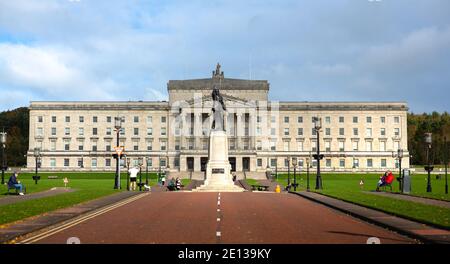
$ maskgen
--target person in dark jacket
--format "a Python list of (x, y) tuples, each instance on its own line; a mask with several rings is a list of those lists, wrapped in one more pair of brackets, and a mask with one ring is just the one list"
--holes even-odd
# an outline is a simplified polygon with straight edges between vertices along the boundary
[(16, 172), (14, 172), (9, 179), (8, 184), (8, 186), (13, 187), (11, 188), (19, 189), (19, 195), (24, 195), (23, 190), (23, 186), (17, 178), (18, 178), (18, 173)]

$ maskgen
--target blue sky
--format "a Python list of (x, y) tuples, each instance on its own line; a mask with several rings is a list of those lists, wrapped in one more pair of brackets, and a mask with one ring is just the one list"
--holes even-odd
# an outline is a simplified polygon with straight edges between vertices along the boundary
[(270, 99), (284, 101), (407, 101), (412, 112), (450, 111), (450, 0), (371, 0), (223, 1), (208, 0), (200, 1), (72, 0), (0, 0), (0, 111), (28, 105), (30, 100), (163, 100), (167, 98), (166, 84), (168, 80), (209, 77), (217, 62), (221, 62), (225, 77), (268, 80), (271, 86)]

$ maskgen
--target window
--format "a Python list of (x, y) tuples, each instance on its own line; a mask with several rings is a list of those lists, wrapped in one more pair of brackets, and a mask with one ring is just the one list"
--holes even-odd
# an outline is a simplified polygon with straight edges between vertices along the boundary
[(297, 151), (303, 151), (304, 143), (303, 141), (297, 141)]
[(258, 167), (262, 167), (262, 159), (257, 159), (257, 165)]
[(70, 135), (70, 128), (66, 127), (65, 130), (65, 135)]
[(43, 129), (44, 128), (40, 127), (38, 129), (37, 127), (36, 135), (39, 136), (43, 136)]
[(70, 122), (70, 116), (65, 116), (65, 122), (68, 123)]
[(93, 123), (97, 123), (98, 121), (98, 117), (97, 116), (93, 116)]
[(339, 134), (340, 136), (344, 136), (345, 134), (345, 129), (343, 128), (339, 128)]
[(260, 123), (262, 122), (262, 117), (261, 116), (257, 116), (257, 122)]
[(340, 159), (339, 161), (339, 165), (342, 169), (343, 168), (345, 167), (345, 159)]
[(302, 136), (303, 134), (303, 128), (298, 128), (297, 130), (297, 134), (298, 136)]
[(353, 128), (353, 134), (354, 136), (358, 136), (359, 132), (358, 134), (358, 128)]
[(166, 149), (167, 142), (165, 141), (161, 141), (160, 144), (160, 150), (165, 151), (163, 150), (167, 150)]
[(331, 117), (330, 116), (326, 116), (325, 119), (325, 123), (330, 124), (331, 122)]
[(120, 130), (120, 134), (121, 136), (125, 136), (125, 129), (123, 126)]
[(289, 128), (284, 128), (284, 134), (285, 136), (289, 136)]
[(107, 123), (111, 123), (112, 121), (112, 117), (111, 116), (107, 116), (106, 119)]
[(331, 128), (325, 128), (325, 134), (326, 136), (330, 136), (331, 134)]
[(111, 135), (112, 133), (112, 129), (110, 128), (106, 128), (106, 135)]
[(64, 158), (64, 167), (69, 167), (70, 165), (70, 160), (66, 158), (65, 160)]
[(394, 128), (394, 135), (396, 136), (400, 136), (400, 129), (398, 128)]
[(372, 123), (372, 117), (371, 116), (367, 116), (366, 119), (366, 123)]
[(287, 159), (284, 159), (284, 165), (285, 167), (289, 167), (289, 159), (285, 158)]
[(133, 149), (134, 151), (138, 151), (139, 149), (139, 142), (135, 141), (133, 144)]
[(152, 141), (147, 141), (147, 150), (151, 151), (152, 149)]
[(256, 135), (259, 136), (263, 135), (262, 134), (262, 128), (261, 127), (257, 127), (256, 131)]
[(147, 165), (148, 167), (152, 167), (153, 166), (152, 163), (153, 163), (151, 158), (147, 158)]
[(331, 166), (331, 159), (326, 159), (326, 167), (330, 168)]
[(83, 158), (78, 158), (77, 163), (78, 167), (83, 168), (84, 166), (83, 162)]
[(366, 151), (372, 151), (372, 141), (366, 141)]
[(380, 117), (380, 121), (381, 123), (385, 123), (386, 118), (384, 117)]
[(97, 159), (95, 158), (94, 157), (91, 161), (91, 167), (95, 168), (96, 166), (97, 168)]
[(329, 141), (325, 141), (325, 149), (327, 152), (331, 151), (331, 142)]
[(139, 128), (134, 128), (134, 135), (137, 136), (139, 135)]
[(52, 116), (52, 122), (55, 123), (56, 123), (56, 116)]
[(97, 151), (97, 143), (95, 143), (97, 142), (93, 143), (92, 147), (92, 151)]
[(344, 118), (345, 117), (341, 116), (339, 118), (339, 123), (344, 123)]
[(51, 130), (51, 135), (54, 136), (56, 135), (56, 127), (52, 127)]
[(344, 145), (344, 141), (339, 141), (339, 151), (342, 151), (340, 152), (345, 151)]
[(152, 116), (147, 116), (147, 123), (150, 123), (151, 125), (152, 121)]
[(161, 128), (161, 136), (166, 136), (166, 128)]
[(161, 118), (161, 123), (166, 123), (166, 118), (167, 117), (163, 116)]
[(276, 121), (276, 116), (271, 116), (271, 123), (275, 123)]
[(380, 141), (380, 151), (386, 151), (386, 141)]
[(311, 135), (314, 135), (312, 136), (316, 135), (316, 129), (314, 128), (312, 128), (311, 133)]
[(372, 128), (366, 128), (366, 137), (372, 137)]
[(134, 123), (138, 123), (139, 121), (139, 116), (134, 116)]
[(353, 117), (353, 123), (358, 123), (358, 117)]
[(111, 165), (111, 160), (112, 159), (109, 158), (105, 159), (105, 165), (106, 167), (110, 167)]
[(152, 128), (147, 128), (147, 134), (148, 136), (152, 136), (152, 130), (153, 132)]
[(107, 142), (106, 145), (106, 151), (110, 152), (111, 150), (111, 142)]
[(291, 142), (287, 141), (284, 141), (283, 144), (283, 150), (285, 151), (289, 151), (289, 143)]
[(276, 129), (275, 128), (271, 128), (271, 135), (274, 136), (276, 135)]
[(316, 141), (311, 141), (311, 149), (312, 151), (316, 151), (317, 150), (317, 146)]
[(38, 116), (37, 118), (39, 123), (42, 123), (43, 121), (43, 116)]
[(66, 140), (64, 142), (64, 150), (68, 151), (69, 149), (70, 151), (70, 141)]
[(51, 143), (51, 151), (55, 151), (56, 149), (56, 140), (53, 140), (49, 143)]
[(355, 168), (359, 168), (359, 159), (353, 159), (353, 167)]
[(84, 116), (79, 116), (79, 122), (82, 123), (84, 122)]
[(284, 123), (289, 123), (289, 118), (290, 117), (286, 116), (284, 118)]
[(298, 124), (299, 123), (303, 123), (303, 117), (302, 116), (298, 116), (297, 119)]
[(394, 122), (395, 124), (399, 124), (400, 122), (400, 117), (399, 116), (395, 116), (394, 118)]
[(358, 151), (359, 149), (359, 142), (357, 141), (353, 141), (352, 144), (352, 150), (354, 151)]
[(83, 151), (84, 149), (84, 147), (83, 142), (79, 142), (78, 145), (78, 149), (79, 151)]
[(98, 133), (98, 129), (97, 128), (93, 128), (93, 132), (92, 133), (93, 135), (97, 135)]
[(54, 168), (55, 166), (56, 168), (56, 159), (55, 158), (51, 158), (50, 161), (50, 167)]
[(384, 168), (387, 166), (387, 160), (385, 159), (381, 159), (381, 167)]
[(84, 128), (79, 128), (78, 131), (78, 135), (80, 136), (84, 136)]
[(386, 129), (385, 128), (381, 128), (380, 131), (380, 135), (382, 136), (386, 136)]
[(276, 150), (276, 141), (272, 140), (271, 142), (270, 140), (270, 149), (272, 150)]
[(269, 162), (271, 162), (270, 166), (272, 167), (276, 167), (277, 165), (277, 159), (271, 159), (271, 161)]
[(373, 159), (367, 159), (367, 168), (372, 168), (373, 166)]
[(262, 141), (258, 140), (256, 143), (256, 149), (258, 150), (262, 150)]

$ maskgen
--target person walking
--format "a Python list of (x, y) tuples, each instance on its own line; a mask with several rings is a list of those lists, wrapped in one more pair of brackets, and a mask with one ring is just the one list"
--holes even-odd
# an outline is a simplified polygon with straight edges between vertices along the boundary
[(181, 181), (178, 176), (176, 179), (176, 188), (177, 190), (181, 190)]
[(130, 181), (130, 190), (135, 191), (136, 189), (137, 174), (140, 172), (139, 168), (135, 167), (132, 168), (128, 170), (130, 171), (128, 171), (130, 176), (129, 175)]
[(166, 179), (164, 173), (161, 178), (161, 185), (164, 186), (165, 184)]

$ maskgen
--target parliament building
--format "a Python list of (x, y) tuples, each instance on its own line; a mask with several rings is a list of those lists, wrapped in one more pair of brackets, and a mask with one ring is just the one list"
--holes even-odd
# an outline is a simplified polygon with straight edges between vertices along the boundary
[[(112, 156), (119, 136), (119, 145), (123, 147), (127, 159), (122, 160), (123, 165), (128, 161), (131, 166), (136, 166), (140, 157), (151, 171), (163, 169), (173, 176), (203, 178), (208, 158), (209, 131), (212, 123), (211, 112), (212, 102), (211, 93), (214, 86), (218, 87), (225, 103), (224, 127), (228, 136), (229, 158), (232, 169), (238, 177), (261, 178), (269, 170), (285, 171), (292, 168), (292, 159), (297, 159), (298, 169), (303, 172), (308, 165), (314, 168), (317, 162), (311, 156), (317, 152), (317, 145), (324, 156), (320, 163), (321, 171), (346, 172), (361, 172), (395, 170), (399, 165), (395, 155), (399, 149), (403, 150), (402, 168), (409, 168), (409, 154), (407, 148), (407, 104), (403, 102), (325, 102), (269, 101), (269, 81), (226, 78), (218, 65), (210, 78), (186, 80), (170, 80), (167, 85), (168, 101), (98, 101), (94, 102), (82, 101), (75, 102), (61, 101), (34, 101), (30, 103), (29, 150), (27, 154), (27, 165), (30, 170), (35, 167), (34, 148), (40, 149), (41, 171), (71, 171), (75, 170), (98, 171), (115, 171), (116, 161)], [(122, 128), (116, 131), (115, 120), (119, 116)], [(320, 126), (318, 142), (315, 125)]]

